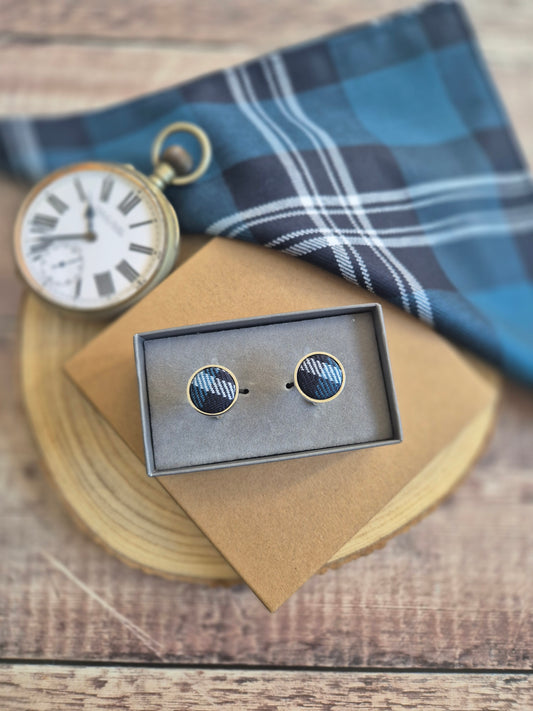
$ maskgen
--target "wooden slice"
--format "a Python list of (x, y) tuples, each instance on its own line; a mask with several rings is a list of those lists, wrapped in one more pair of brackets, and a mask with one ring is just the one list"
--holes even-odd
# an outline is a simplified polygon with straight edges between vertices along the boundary
[[(33, 297), (27, 296), (21, 318), (21, 371), (24, 396), (30, 421), (47, 471), (78, 523), (105, 548), (129, 564), (162, 576), (201, 582), (222, 583), (239, 582), (235, 572), (157, 481), (147, 477), (142, 463), (67, 378), (62, 369), (64, 362), (102, 329), (102, 324), (71, 319), (59, 314)], [(495, 417), (496, 396), (492, 404), (483, 412), (376, 516), (337, 552), (329, 564), (333, 566), (372, 550), (428, 512), (452, 490), (468, 470), (482, 449)], [(487, 370), (487, 377), (492, 379), (495, 396), (499, 388), (498, 380)]]

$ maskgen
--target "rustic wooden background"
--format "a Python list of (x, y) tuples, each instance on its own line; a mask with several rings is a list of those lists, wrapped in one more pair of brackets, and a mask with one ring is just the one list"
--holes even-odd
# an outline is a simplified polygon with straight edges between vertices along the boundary
[[(10, 252), (11, 226), (24, 189), (5, 178), (0, 178), (0, 660), (0, 709), (143, 709), (276, 708), (477, 709), (533, 709), (531, 666), (533, 651), (533, 395), (508, 382), (493, 440), (467, 482), (434, 514), (375, 554), (313, 579), (274, 615), (269, 614), (245, 587), (212, 589), (154, 578), (124, 566), (78, 531), (44, 476), (24, 418), (17, 381), (17, 316), (22, 290), (14, 274)], [(302, 4), (285, 0), (174, 0), (73, 3), (68, 0), (0, 0), (0, 113), (53, 112), (100, 106), (170, 85), (194, 75), (243, 60), (271, 48), (313, 36), (408, 5), (400, 0), (310, 0)], [(469, 0), (465, 2), (480, 35), (483, 47), (527, 155), (533, 160), (533, 46), (533, 5), (526, 0)]]

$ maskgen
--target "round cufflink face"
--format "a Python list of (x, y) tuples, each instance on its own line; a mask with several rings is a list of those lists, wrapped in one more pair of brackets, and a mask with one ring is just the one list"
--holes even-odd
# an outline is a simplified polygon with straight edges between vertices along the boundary
[(330, 354), (322, 352), (315, 352), (306, 355), (297, 364), (294, 375), (294, 384), (302, 396), (307, 400), (314, 403), (324, 403), (332, 400), (342, 393), (345, 383), (345, 371), (340, 361)]
[(237, 380), (230, 370), (218, 365), (207, 365), (195, 371), (189, 380), (187, 388), (188, 399), (193, 408), (204, 415), (217, 417), (228, 411), (236, 402), (239, 390)]

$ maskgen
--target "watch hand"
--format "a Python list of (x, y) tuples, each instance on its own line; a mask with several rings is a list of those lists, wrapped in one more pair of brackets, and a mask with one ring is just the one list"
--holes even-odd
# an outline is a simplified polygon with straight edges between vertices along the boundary
[(39, 237), (38, 240), (32, 247), (32, 249), (41, 249), (48, 246), (55, 241), (74, 240), (94, 241), (96, 239), (96, 235), (92, 232), (46, 236)]
[(94, 209), (90, 203), (88, 203), (85, 212), (85, 217), (87, 221), (88, 231), (92, 233), (93, 233), (93, 222), (95, 214), (95, 213)]
[(58, 267), (64, 267), (81, 261), (81, 257), (76, 257), (69, 260), (63, 261), (61, 261), (56, 264), (51, 265), (51, 268), (54, 269)]

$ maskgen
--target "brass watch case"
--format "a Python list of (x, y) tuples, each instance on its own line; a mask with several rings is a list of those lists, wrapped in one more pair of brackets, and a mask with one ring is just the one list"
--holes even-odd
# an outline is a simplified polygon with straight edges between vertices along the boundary
[[(34, 186), (24, 200), (18, 212), (14, 229), (14, 257), (18, 272), (24, 281), (37, 296), (64, 313), (81, 317), (96, 318), (110, 318), (124, 311), (142, 298), (168, 275), (174, 266), (179, 252), (180, 230), (176, 213), (163, 193), (152, 179), (129, 165), (114, 163), (92, 161), (76, 164), (54, 171)], [(109, 306), (90, 308), (67, 307), (49, 297), (36, 279), (31, 275), (22, 251), (22, 223), (27, 210), (37, 195), (45, 189), (47, 185), (68, 174), (74, 174), (82, 170), (100, 170), (123, 175), (155, 200), (160, 210), (163, 223), (164, 241), (158, 265), (151, 277), (133, 294), (124, 300)]]

